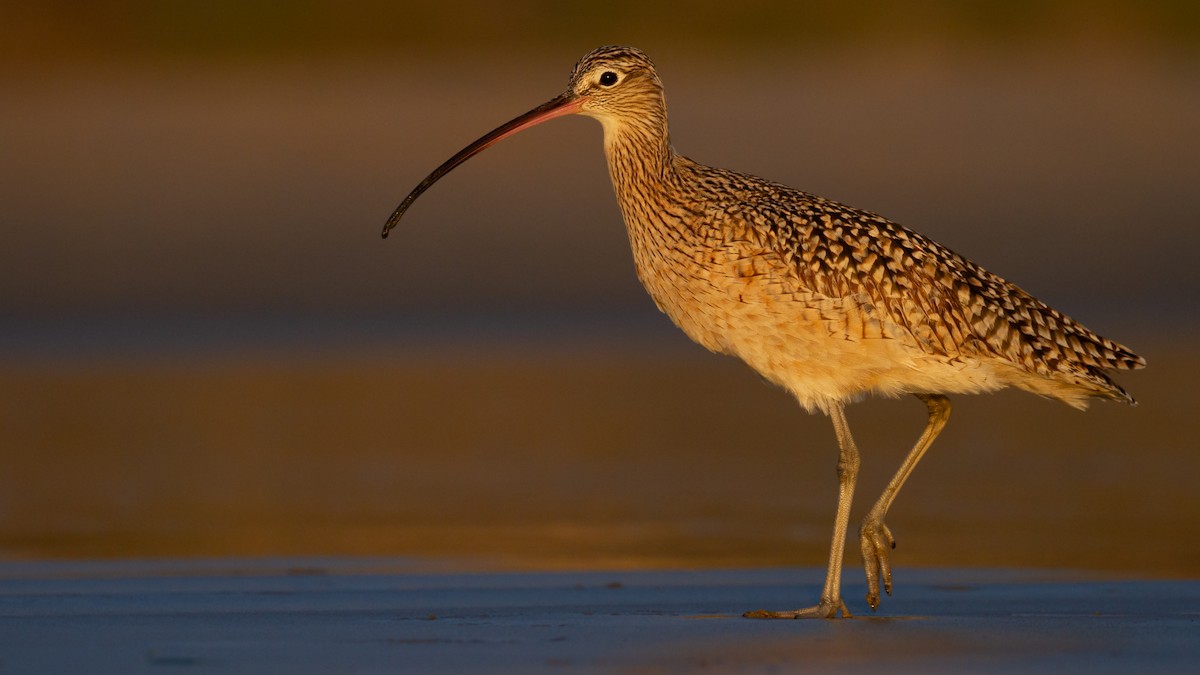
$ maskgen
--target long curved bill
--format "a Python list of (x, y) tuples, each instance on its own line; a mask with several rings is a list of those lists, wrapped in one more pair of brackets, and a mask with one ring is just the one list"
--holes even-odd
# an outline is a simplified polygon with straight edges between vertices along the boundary
[(414, 188), (395, 210), (383, 228), (381, 237), (386, 238), (391, 230), (396, 226), (406, 211), (419, 196), (442, 177), (473, 156), (504, 139), (525, 129), (557, 117), (577, 113), (585, 99), (567, 92), (513, 119), (490, 132), (464, 148), (436, 169)]

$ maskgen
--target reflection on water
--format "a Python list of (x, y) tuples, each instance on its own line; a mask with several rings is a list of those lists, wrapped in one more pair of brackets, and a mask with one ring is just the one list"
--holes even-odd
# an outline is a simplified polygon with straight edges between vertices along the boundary
[[(387, 353), (213, 355), (180, 363), (101, 360), (5, 366), (0, 373), (0, 418), (6, 467), (0, 475), (0, 553), (9, 558), (265, 555), (404, 555), (477, 557), (484, 566), (521, 568), (823, 564), (834, 503), (834, 438), (827, 419), (803, 414), (785, 395), (764, 385), (738, 363), (677, 344), (640, 348), (628, 342), (599, 348), (461, 350), (399, 344)], [(954, 419), (897, 502), (889, 520), (899, 540), (897, 565), (1061, 565), (1152, 575), (1196, 575), (1200, 570), (1196, 539), (1177, 535), (1194, 529), (1200, 496), (1194, 489), (1197, 436), (1183, 421), (1193, 412), (1185, 373), (1197, 365), (1189, 350), (1147, 350), (1153, 367), (1123, 380), (1144, 404), (1135, 409), (1098, 403), (1087, 414), (1019, 393), (957, 398)], [(850, 420), (865, 457), (857, 513), (861, 514), (923, 425), (923, 407), (914, 400), (868, 402), (850, 409)]]

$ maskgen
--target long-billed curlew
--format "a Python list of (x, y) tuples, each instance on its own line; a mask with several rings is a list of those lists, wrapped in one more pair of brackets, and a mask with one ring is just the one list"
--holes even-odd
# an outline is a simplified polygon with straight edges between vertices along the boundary
[(669, 139), (663, 87), (651, 61), (640, 50), (608, 45), (586, 55), (575, 65), (566, 92), (488, 133), (437, 168), (405, 198), (382, 229), (385, 238), (418, 196), (457, 165), (504, 138), (552, 118), (575, 113), (593, 117), (602, 124), (607, 162), (641, 281), (659, 308), (692, 339), (712, 351), (737, 356), (768, 380), (788, 390), (807, 411), (819, 410), (831, 416), (840, 450), (837, 465), (839, 494), (827, 575), (819, 604), (800, 610), (747, 612), (749, 618), (850, 617), (839, 590), (843, 553), (860, 458), (843, 413), (845, 405), (869, 394), (918, 396), (929, 408), (926, 428), (859, 527), (871, 609), (878, 607), (880, 584), (891, 595), (890, 549), (896, 544), (884, 519), (900, 488), (947, 421), (951, 408), (947, 394), (991, 392), (1010, 385), (1084, 409), (1091, 397), (1135, 403), (1104, 371), (1144, 368), (1145, 361), (1125, 347), (1096, 334), (1012, 284), (929, 239), (877, 215), (749, 175), (702, 165), (675, 153)]

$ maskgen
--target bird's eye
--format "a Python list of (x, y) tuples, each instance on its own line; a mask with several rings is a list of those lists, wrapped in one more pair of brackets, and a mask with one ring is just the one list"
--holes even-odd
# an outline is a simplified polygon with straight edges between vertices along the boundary
[(617, 83), (618, 75), (612, 71), (606, 71), (599, 77), (599, 83), (603, 86), (608, 87)]

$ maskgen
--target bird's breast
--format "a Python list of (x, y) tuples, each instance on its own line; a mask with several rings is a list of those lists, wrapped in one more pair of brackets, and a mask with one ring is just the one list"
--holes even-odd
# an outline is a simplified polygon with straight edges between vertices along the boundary
[(782, 331), (793, 334), (797, 327), (790, 316), (801, 309), (795, 302), (798, 293), (804, 294), (798, 279), (778, 255), (750, 237), (701, 219), (690, 222), (672, 222), (662, 218), (632, 218), (626, 213), (626, 222), (638, 277), (659, 308), (693, 340), (712, 351), (740, 355), (748, 344), (768, 339)]

